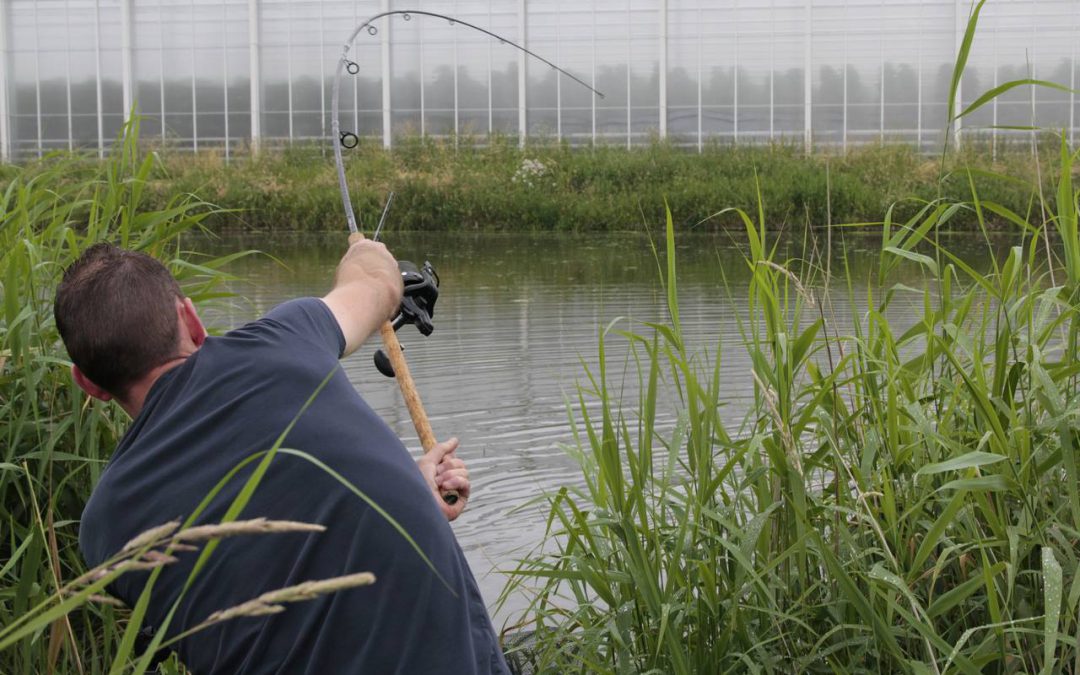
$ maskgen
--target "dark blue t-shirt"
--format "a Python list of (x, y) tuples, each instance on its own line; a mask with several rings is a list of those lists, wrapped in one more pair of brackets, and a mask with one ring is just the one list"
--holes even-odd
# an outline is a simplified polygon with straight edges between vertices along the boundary
[[(252, 535), (223, 540), (184, 597), (167, 633), (171, 636), (206, 619), (212, 612), (242, 603), (268, 591), (308, 581), (367, 571), (375, 574), (375, 584), (289, 605), (284, 613), (227, 621), (183, 639), (176, 647), (182, 661), (197, 675), (273, 673), (483, 673), (507, 671), (489, 617), (455, 536), (402, 442), (360, 397), (337, 362), (346, 344), (336, 320), (321, 299), (309, 298), (284, 303), (256, 322), (205, 342), (197, 352), (158, 379), (102, 475), (83, 513), (79, 543), (90, 566), (102, 563), (137, 534), (172, 519), (184, 519), (231, 469), (254, 453), (269, 449), (325, 377), (335, 374), (287, 436), (282, 447), (303, 450), (332, 468), (384, 509), (411, 535), (449, 585), (443, 583), (410, 545), (382, 516), (324, 471), (302, 457), (278, 454), (241, 517), (303, 521), (325, 525), (326, 532)], [(179, 563), (167, 566), (154, 587), (146, 624), (158, 627), (180, 593), (198, 553), (182, 553)], [(257, 462), (252, 462), (226, 486), (197, 522), (218, 523)], [(133, 607), (146, 581), (146, 572), (122, 575), (110, 590)]]

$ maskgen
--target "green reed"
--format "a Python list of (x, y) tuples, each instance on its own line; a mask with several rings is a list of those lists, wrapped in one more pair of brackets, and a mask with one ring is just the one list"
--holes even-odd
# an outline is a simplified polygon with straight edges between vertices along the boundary
[[(665, 269), (669, 321), (635, 330), (603, 331), (599, 367), (579, 390), (570, 452), (582, 466), (583, 489), (565, 488), (550, 496), (547, 536), (543, 546), (512, 571), (504, 597), (520, 590), (533, 598), (517, 628), (532, 632), (533, 648), (515, 656), (540, 672), (892, 672), (939, 673), (1080, 672), (1080, 409), (1078, 339), (1080, 332), (1080, 194), (1071, 182), (1078, 156), (1061, 135), (1053, 152), (1031, 145), (1043, 168), (1027, 181), (960, 163), (941, 179), (963, 181), (967, 195), (939, 194), (887, 209), (881, 223), (805, 229), (802, 256), (778, 260), (779, 232), (766, 226), (764, 191), (758, 189), (756, 211), (726, 209), (745, 229), (749, 318), (739, 324), (756, 388), (743, 422), (729, 429), (719, 414), (725, 377), (720, 355), (689, 352), (680, 332), (673, 222), (667, 215)], [(881, 232), (876, 274), (856, 298), (854, 270), (830, 252), (853, 227)], [(992, 269), (983, 275), (939, 243), (938, 234), (961, 218), (974, 223), (986, 243)], [(619, 368), (642, 393), (637, 401), (622, 401), (623, 381), (605, 360), (612, 339), (627, 342), (630, 356)], [(1020, 208), (987, 197), (986, 182), (1018, 184), (1027, 195)], [(1015, 243), (1001, 256), (989, 244), (990, 219), (1014, 227)], [(974, 5), (953, 77), (954, 95), (974, 37), (982, 2)], [(1034, 79), (1004, 83), (967, 106), (961, 117), (1017, 85), (1062, 87)], [(658, 425), (659, 400), (675, 400), (679, 421), (670, 429)], [(835, 319), (836, 284), (846, 289), (851, 325)], [(901, 264), (922, 270), (921, 287), (901, 283), (894, 274)]]
[[(533, 598), (520, 628), (536, 631), (536, 663), (543, 671), (570, 672), (1053, 672), (1080, 669), (1080, 575), (1079, 414), (1077, 335), (1080, 310), (1076, 191), (1070, 182), (1077, 154), (1061, 142), (1057, 203), (1042, 222), (1024, 221), (1016, 243), (983, 275), (934, 241), (936, 232), (961, 209), (978, 217), (1000, 205), (983, 201), (974, 189), (968, 202), (929, 201), (905, 222), (884, 221), (877, 275), (863, 297), (853, 297), (854, 280), (819, 238), (844, 236), (845, 228), (809, 231), (802, 258), (776, 260), (778, 234), (769, 231), (761, 214), (736, 213), (746, 226), (749, 318), (742, 327), (756, 385), (753, 403), (739, 428), (728, 428), (720, 416), (724, 371), (720, 357), (689, 353), (680, 333), (673, 223), (667, 219), (665, 280), (670, 321), (640, 330), (607, 330), (600, 336), (600, 366), (579, 391), (572, 453), (581, 463), (584, 489), (565, 488), (551, 496), (546, 553), (530, 556), (512, 573), (507, 592), (526, 590)], [(834, 320), (835, 283), (847, 285), (855, 323), (849, 327)], [(920, 266), (925, 279), (920, 289), (893, 281), (898, 265)], [(661, 430), (656, 409), (661, 399), (677, 401), (678, 423)], [(628, 364), (607, 364), (605, 354), (612, 339), (630, 343)], [(621, 401), (619, 372), (629, 370), (640, 399)]]
[[(86, 570), (77, 547), (77, 522), (87, 498), (126, 423), (117, 407), (89, 403), (71, 381), (67, 356), (57, 334), (52, 313), (52, 297), (65, 267), (92, 243), (105, 240), (148, 253), (166, 262), (189, 296), (199, 303), (221, 295), (220, 283), (228, 277), (220, 270), (232, 257), (202, 258), (183, 250), (182, 238), (217, 210), (191, 195), (176, 195), (155, 208), (148, 207), (146, 186), (157, 159), (137, 152), (137, 121), (122, 135), (108, 161), (90, 168), (80, 159), (58, 155), (33, 166), (10, 168), (0, 202), (0, 532), (0, 626), (9, 627), (42, 603), (60, 604), (59, 590)], [(0, 652), (0, 672), (105, 672), (124, 627), (126, 613), (107, 605), (83, 605)]]

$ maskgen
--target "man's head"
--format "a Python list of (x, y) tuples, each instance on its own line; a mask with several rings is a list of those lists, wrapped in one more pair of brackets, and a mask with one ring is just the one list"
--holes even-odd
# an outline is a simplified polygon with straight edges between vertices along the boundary
[[(202, 330), (190, 301), (184, 297), (177, 282), (161, 263), (142, 253), (122, 249), (107, 243), (99, 243), (88, 248), (66, 271), (56, 293), (54, 312), (57, 327), (74, 365), (73, 372), (79, 385), (98, 398), (127, 398), (131, 386), (158, 367), (182, 356), (183, 338), (191, 339), (188, 312)], [(203, 333), (194, 346), (201, 344)]]

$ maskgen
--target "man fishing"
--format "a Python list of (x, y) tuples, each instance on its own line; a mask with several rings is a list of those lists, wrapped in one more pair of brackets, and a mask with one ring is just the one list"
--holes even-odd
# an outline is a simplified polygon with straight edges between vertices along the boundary
[[(185, 591), (197, 552), (181, 552), (177, 563), (166, 566), (153, 588), (145, 625), (156, 631), (179, 598), (179, 606), (166, 632), (170, 637), (199, 624), (215, 611), (235, 606), (266, 592), (304, 582), (367, 571), (375, 574), (375, 584), (289, 605), (284, 613), (236, 618), (193, 633), (173, 645), (183, 663), (194, 673), (504, 673), (508, 670), (478, 589), (448, 522), (461, 515), (470, 493), (468, 470), (456, 454), (456, 439), (438, 443), (414, 463), (402, 443), (356, 392), (337, 362), (363, 344), (402, 305), (403, 287), (397, 262), (381, 242), (353, 242), (337, 267), (332, 290), (323, 297), (286, 301), (260, 319), (218, 337), (209, 337), (192, 304), (163, 265), (146, 255), (105, 244), (93, 245), (67, 269), (56, 294), (55, 321), (70, 355), (75, 383), (96, 399), (116, 401), (133, 420), (100, 478), (82, 516), (79, 543), (89, 566), (101, 564), (137, 534), (169, 520), (187, 517), (227, 474), (251, 455), (270, 449), (290, 422), (296, 420), (281, 446), (298, 452), (277, 455), (240, 517), (298, 521), (325, 525), (325, 531), (225, 538)], [(198, 523), (219, 523), (257, 462), (249, 462), (213, 497)], [(133, 607), (149, 577), (145, 572), (121, 575), (110, 590)], [(370, 498), (378, 510), (361, 499), (327, 469)], [(378, 509), (398, 523), (415, 543), (408, 541)], [(455, 490), (460, 498), (450, 505), (439, 496)]]

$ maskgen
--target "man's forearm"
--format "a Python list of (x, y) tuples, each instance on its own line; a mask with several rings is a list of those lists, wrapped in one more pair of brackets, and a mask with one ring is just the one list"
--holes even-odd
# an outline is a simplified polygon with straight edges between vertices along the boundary
[(401, 276), (396, 261), (381, 243), (362, 241), (352, 245), (340, 262), (336, 271), (334, 287), (323, 299), (337, 320), (346, 340), (345, 355), (350, 354), (366, 341), (386, 321), (394, 316), (400, 306), (403, 290)]

